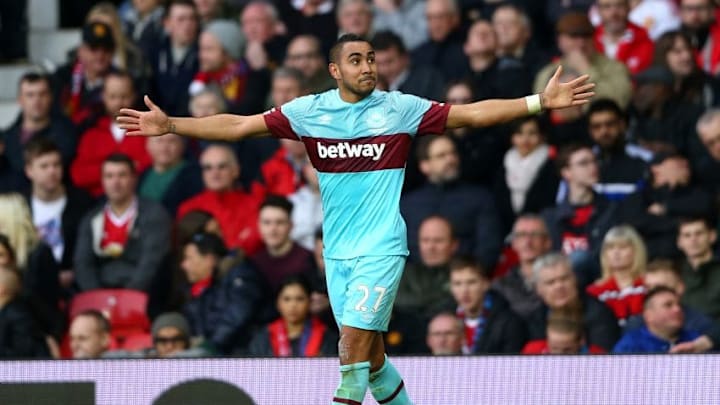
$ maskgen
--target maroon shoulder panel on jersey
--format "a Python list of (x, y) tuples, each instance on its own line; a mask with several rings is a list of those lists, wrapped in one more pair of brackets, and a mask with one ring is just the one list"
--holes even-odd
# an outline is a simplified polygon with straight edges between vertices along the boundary
[(287, 117), (282, 113), (281, 109), (279, 107), (268, 110), (263, 115), (265, 123), (273, 137), (280, 138), (284, 138), (294, 140), (300, 140), (300, 138), (293, 130)]
[(405, 166), (412, 137), (408, 134), (386, 135), (374, 136), (352, 139), (337, 139), (302, 137), (304, 143), (310, 159), (316, 169), (321, 172), (331, 173), (362, 172), (401, 168)]
[(430, 107), (423, 116), (417, 131), (417, 136), (428, 135), (436, 135), (444, 133), (450, 108), (450, 104), (432, 102)]

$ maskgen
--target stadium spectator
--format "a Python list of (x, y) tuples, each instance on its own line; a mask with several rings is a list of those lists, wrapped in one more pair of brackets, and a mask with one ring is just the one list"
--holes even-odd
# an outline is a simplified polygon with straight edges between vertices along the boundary
[(629, 20), (635, 24), (646, 29), (650, 37), (653, 41), (657, 41), (659, 37), (667, 31), (676, 30), (680, 27), (680, 20), (677, 1), (673, 0), (631, 0), (631, 10), (629, 16)]
[(556, 160), (562, 179), (567, 183), (567, 196), (555, 206), (545, 209), (542, 213), (553, 242), (553, 249), (564, 253), (572, 258), (579, 285), (582, 288), (599, 277), (599, 270), (596, 263), (602, 240), (607, 231), (619, 221), (620, 206), (593, 191), (593, 186), (597, 183), (599, 175), (597, 161), (590, 147), (582, 144), (569, 144), (561, 149)]
[(50, 77), (44, 74), (29, 72), (23, 75), (19, 80), (17, 101), (20, 111), (17, 118), (11, 126), (0, 133), (0, 141), (4, 146), (4, 150), (1, 154), (6, 158), (11, 172), (16, 176), (19, 182), (24, 182), (24, 170), (23, 149), (30, 141), (38, 139), (50, 139), (56, 144), (61, 154), (63, 164), (68, 165), (74, 156), (77, 143), (77, 132), (72, 122), (63, 115), (52, 110), (52, 93)]
[(720, 264), (713, 253), (712, 246), (716, 242), (717, 236), (715, 228), (709, 220), (701, 218), (687, 218), (679, 221), (677, 244), (685, 256), (682, 271), (682, 279), (686, 288), (682, 298), (683, 304), (687, 305), (702, 312), (716, 321), (720, 321)]
[(498, 257), (501, 245), (500, 224), (492, 196), (485, 188), (468, 184), (459, 180), (460, 175), (459, 170), (460, 164), (456, 148), (451, 138), (447, 136), (421, 138), (418, 144), (418, 157), (420, 170), (426, 177), (427, 181), (424, 186), (403, 196), (401, 200), (401, 212), (407, 224), (411, 260), (418, 261), (418, 231), (422, 221), (432, 215), (441, 215), (449, 220), (460, 243), (458, 252), (473, 255), (487, 268), (493, 268)]
[(717, 196), (720, 191), (720, 109), (709, 109), (700, 117), (696, 125), (696, 129), (701, 145), (701, 152), (691, 158), (691, 165), (693, 170), (693, 174), (698, 183)]
[(618, 340), (620, 331), (616, 318), (609, 308), (597, 300), (578, 290), (576, 278), (568, 258), (559, 253), (550, 253), (537, 259), (533, 266), (533, 283), (537, 293), (543, 301), (543, 305), (530, 315), (528, 322), (528, 328), (530, 339), (542, 339), (546, 337), (547, 320), (550, 315), (562, 316), (580, 320), (584, 329), (588, 345), (596, 345), (609, 352)]
[(238, 24), (232, 21), (221, 21), (212, 22), (205, 26), (199, 38), (199, 70), (190, 85), (189, 92), (191, 96), (196, 94), (212, 83), (219, 86), (231, 111), (242, 113), (256, 113), (263, 110), (265, 97), (270, 84), (270, 75), (268, 70), (263, 67), (251, 66), (243, 57), (246, 41)]
[(229, 12), (226, 2), (221, 0), (193, 0), (196, 6), (200, 21), (203, 27), (215, 20), (228, 18), (230, 13)]
[(89, 128), (82, 134), (75, 159), (70, 167), (71, 179), (76, 186), (86, 191), (94, 197), (100, 197), (103, 193), (103, 188), (101, 180), (101, 167), (105, 159), (112, 154), (119, 153), (127, 155), (132, 159), (135, 171), (141, 172), (151, 165), (151, 158), (147, 151), (146, 139), (139, 137), (129, 137), (125, 136), (126, 131), (118, 127), (115, 118), (121, 108), (131, 107), (135, 100), (136, 94), (134, 90), (132, 78), (126, 73), (113, 72), (108, 74), (104, 80), (102, 96), (105, 113)]
[(337, 1), (333, 0), (302, 0), (291, 2), (282, 1), (276, 3), (281, 18), (286, 27), (289, 38), (295, 38), (300, 35), (311, 35), (317, 38), (321, 42), (320, 51), (323, 56), (328, 55), (330, 48), (338, 37), (338, 28), (336, 18), (336, 9)]
[(497, 53), (498, 49), (497, 42), (497, 37), (490, 21), (486, 20), (476, 20), (470, 27), (463, 48), (470, 70), (470, 79), (473, 85), (473, 92), (476, 99), (481, 100), (493, 98), (513, 98), (529, 93), (531, 86), (531, 81), (520, 63), (512, 59), (498, 58)]
[(585, 333), (582, 322), (569, 318), (552, 314), (548, 317), (546, 329), (546, 338), (531, 341), (526, 344), (522, 351), (523, 354), (549, 354), (566, 355), (589, 354), (602, 354), (607, 352), (602, 348), (595, 345), (588, 346), (585, 341)]
[(555, 71), (558, 65), (562, 65), (564, 69), (570, 70), (580, 74), (590, 74), (590, 79), (597, 85), (594, 89), (596, 98), (610, 98), (623, 107), (627, 106), (630, 100), (631, 90), (630, 82), (627, 68), (621, 63), (608, 58), (596, 50), (593, 41), (594, 29), (586, 14), (578, 12), (569, 12), (559, 19), (556, 26), (557, 40), (557, 45), (561, 53), (560, 59), (550, 63), (541, 70), (535, 78), (534, 87), (535, 92), (542, 91), (549, 79)]
[(495, 179), (494, 192), (498, 210), (502, 221), (503, 235), (511, 228), (517, 216), (528, 213), (539, 213), (544, 209), (554, 205), (558, 191), (559, 179), (555, 166), (550, 154), (550, 148), (547, 144), (541, 121), (538, 117), (532, 116), (518, 120), (511, 124), (510, 130), (512, 147), (506, 152)]
[(165, 11), (163, 6), (164, 2), (157, 0), (133, 0), (126, 13), (122, 16), (124, 21), (126, 35), (148, 56), (151, 54), (152, 50), (162, 38), (164, 33), (163, 18)]
[(646, 324), (640, 328), (626, 332), (613, 348), (613, 353), (648, 353), (659, 352), (668, 353), (675, 345), (690, 342), (699, 337), (699, 332), (686, 328), (683, 312), (678, 294), (671, 288), (661, 286), (649, 291), (645, 298), (643, 308), (643, 318)]
[(530, 78), (534, 78), (542, 67), (548, 62), (549, 58), (532, 36), (532, 23), (528, 14), (525, 10), (512, 3), (501, 3), (492, 14), (492, 24), (497, 37), (497, 51), (499, 57), (513, 59), (520, 62)]
[(7, 244), (5, 248), (9, 253), (10, 263), (5, 263), (8, 267), (17, 270), (22, 278), (22, 293), (24, 298), (28, 299), (33, 311), (41, 325), (44, 332), (59, 336), (63, 327), (63, 320), (59, 313), (58, 305), (60, 296), (59, 277), (59, 267), (53, 256), (52, 250), (41, 238), (33, 224), (29, 207), (24, 197), (17, 193), (0, 194), (0, 233), (5, 235)]
[(720, 83), (717, 78), (712, 76), (706, 72), (696, 63), (695, 56), (690, 37), (682, 31), (670, 31), (662, 35), (656, 42), (654, 63), (668, 68), (674, 76), (673, 96), (678, 102), (691, 103), (706, 108), (720, 104)]
[(700, 65), (703, 70), (711, 75), (716, 76), (720, 73), (720, 25), (716, 18), (716, 10), (717, 6), (713, 0), (680, 0), (680, 8), (681, 30), (690, 36), (692, 46), (695, 52), (698, 65)]
[(213, 234), (201, 233), (195, 235), (184, 245), (181, 266), (186, 275), (189, 286), (188, 299), (183, 310), (190, 323), (193, 337), (202, 337), (204, 341), (202, 345), (210, 351), (225, 354), (233, 353), (246, 348), (254, 322), (256, 322), (259, 312), (263, 312), (261, 305), (263, 299), (260, 284), (259, 275), (251, 268), (242, 264), (234, 267), (224, 276), (220, 275), (218, 266), (222, 258), (226, 256), (227, 251), (221, 239)]
[(338, 36), (349, 33), (354, 34), (369, 40), (372, 39), (373, 10), (371, 4), (366, 0), (339, 0), (337, 7), (337, 22), (339, 31)]
[(425, 17), (425, 0), (398, 0), (394, 1), (382, 0), (372, 0), (374, 12), (373, 23), (374, 31), (389, 30), (394, 32), (402, 38), (404, 44), (408, 50), (413, 51), (428, 39), (428, 30), (427, 21)]
[(375, 51), (378, 76), (388, 82), (388, 91), (399, 91), (434, 100), (440, 100), (443, 96), (444, 85), (442, 75), (431, 66), (413, 66), (408, 53), (400, 37), (391, 31), (377, 31), (371, 42)]
[(302, 274), (311, 278), (315, 273), (314, 259), (312, 253), (295, 242), (289, 237), (292, 226), (291, 218), (293, 209), (292, 204), (286, 198), (277, 196), (270, 196), (260, 205), (258, 220), (258, 226), (264, 247), (250, 257), (250, 261), (262, 277), (269, 288), (267, 296), (274, 296), (278, 293), (280, 286), (284, 279), (292, 275)]
[(648, 186), (637, 195), (633, 197), (635, 201), (628, 202), (635, 206), (639, 204), (642, 211), (635, 215), (631, 216), (628, 222), (634, 225), (644, 236), (650, 257), (664, 257), (677, 258), (681, 257), (676, 244), (678, 220), (683, 217), (692, 217), (712, 215), (712, 200), (710, 194), (703, 188), (693, 185), (689, 164), (687, 158), (677, 153), (661, 153), (657, 153), (650, 165), (651, 178)]
[(247, 42), (245, 57), (253, 68), (267, 67), (272, 71), (283, 63), (288, 42), (287, 36), (280, 34), (281, 30), (277, 8), (272, 3), (261, 0), (252, 0), (245, 5), (240, 16), (241, 27)]
[(412, 62), (414, 66), (429, 66), (437, 68), (447, 81), (462, 79), (469, 73), (467, 61), (463, 49), (464, 34), (460, 26), (460, 12), (457, 0), (426, 0), (425, 15), (427, 22), (429, 37), (427, 41), (419, 45), (412, 53)]
[(288, 277), (280, 283), (277, 295), (276, 304), (280, 317), (258, 331), (253, 338), (249, 346), (248, 353), (253, 356), (272, 357), (307, 357), (328, 356), (337, 354), (337, 333), (324, 324), (321, 320), (310, 313), (310, 297), (312, 290), (310, 283), (302, 276), (294, 275)]
[(170, 232), (171, 222), (169, 216), (160, 204), (138, 197), (135, 192), (137, 180), (137, 173), (133, 162), (127, 155), (114, 154), (106, 158), (101, 168), (102, 174), (102, 185), (107, 202), (99, 205), (85, 215), (80, 224), (74, 257), (76, 280), (81, 292), (101, 288), (128, 288), (147, 292), (153, 294), (163, 287), (152, 288), (153, 284), (164, 277), (164, 263), (170, 247)]
[(82, 218), (92, 205), (93, 201), (89, 195), (63, 182), (63, 170), (60, 150), (51, 140), (43, 138), (36, 138), (26, 144), (24, 150), (25, 172), (32, 185), (31, 190), (24, 194), (32, 213), (32, 221), (40, 237), (52, 250), (54, 258), (60, 266), (60, 285), (66, 289), (70, 287), (74, 279), (73, 264), (73, 257), (79, 224)]
[(185, 140), (176, 134), (168, 134), (162, 137), (156, 137), (147, 140), (147, 149), (153, 164), (139, 176), (138, 196), (162, 204), (166, 210), (171, 216), (175, 216), (178, 207), (186, 200), (201, 192), (203, 188), (202, 176), (200, 168), (196, 162), (185, 158)]
[(311, 164), (309, 162), (302, 166), (302, 172), (304, 183), (297, 191), (288, 196), (288, 200), (293, 204), (293, 209), (291, 218), (292, 222), (292, 226), (290, 237), (301, 246), (311, 251), (314, 250), (315, 242), (315, 233), (322, 225), (323, 215), (321, 198), (319, 188), (318, 176)]
[(433, 215), (424, 219), (420, 225), (418, 233), (418, 244), (420, 261), (406, 264), (399, 286), (395, 302), (396, 307), (406, 312), (413, 312), (426, 320), (443, 308), (451, 298), (449, 279), (449, 265), (458, 248), (459, 243), (454, 234), (452, 226), (447, 219), (440, 216)]
[(654, 65), (634, 77), (636, 85), (629, 111), (630, 115), (631, 136), (634, 141), (645, 147), (654, 151), (667, 150), (667, 143), (680, 152), (687, 154), (691, 151), (692, 144), (695, 139), (694, 126), (702, 112), (703, 107), (694, 104), (683, 102), (675, 97), (673, 90), (675, 79), (671, 71), (666, 67), (659, 65)]
[(77, 54), (75, 59), (57, 69), (53, 75), (53, 94), (57, 104), (74, 123), (83, 129), (94, 116), (102, 113), (103, 109), (102, 98), (104, 77), (113, 70), (112, 61), (116, 46), (111, 29), (106, 23), (94, 22), (85, 25), (82, 30), (82, 43), (77, 50)]
[(533, 284), (533, 264), (540, 257), (550, 252), (552, 244), (546, 225), (541, 217), (530, 214), (524, 214), (517, 218), (510, 236), (512, 249), (518, 255), (519, 263), (511, 269), (507, 274), (493, 282), (492, 289), (502, 295), (515, 313), (526, 319), (538, 308), (542, 305), (542, 301), (535, 291)]
[(5, 266), (0, 266), (0, 359), (20, 359), (49, 356), (48, 348), (32, 313), (20, 298), (21, 284), (20, 275), (14, 270)]
[(144, 94), (147, 89), (148, 79), (152, 72), (147, 58), (143, 53), (143, 51), (124, 33), (123, 26), (117, 7), (109, 1), (102, 1), (91, 8), (85, 19), (85, 23), (88, 24), (96, 22), (103, 23), (110, 27), (112, 36), (116, 45), (115, 48), (112, 61), (114, 67), (122, 71), (128, 72), (135, 82), (137, 89), (140, 94)]
[(629, 21), (630, 0), (598, 0), (596, 4), (601, 22), (596, 28), (594, 35), (595, 45), (599, 52), (604, 53), (607, 57), (624, 63), (633, 74), (642, 71), (652, 63), (654, 48), (653, 42), (645, 29)]
[(193, 347), (191, 340), (191, 331), (189, 323), (185, 316), (177, 312), (168, 312), (159, 315), (152, 323), (151, 330), (153, 345), (152, 349), (145, 353), (145, 357), (174, 358), (202, 357), (206, 357), (212, 354), (200, 346)]
[[(548, 127), (548, 143), (559, 148), (571, 143), (584, 142), (590, 142), (589, 134), (587, 132), (588, 125), (587, 123), (586, 106), (575, 106), (560, 110), (553, 110), (548, 113), (548, 118), (551, 125)], [(560, 79), (564, 81), (573, 80), (580, 77), (580, 73), (568, 68), (561, 73)]]
[(151, 91), (160, 106), (176, 115), (187, 115), (189, 99), (188, 90), (189, 86), (199, 69), (198, 40), (199, 22), (196, 8), (192, 0), (174, 0), (168, 4), (164, 18), (164, 29), (167, 34), (157, 45), (148, 56), (153, 72)]
[(432, 355), (438, 356), (449, 355), (461, 355), (465, 334), (465, 330), (464, 322), (451, 312), (441, 312), (433, 317), (429, 324), (426, 339), (426, 345), (430, 348)]
[[(685, 324), (688, 329), (704, 334), (692, 341), (674, 347), (670, 352), (686, 353), (684, 352), (694, 353), (706, 351), (712, 348), (717, 349), (720, 338), (720, 323), (715, 322), (709, 317), (696, 310), (681, 303), (682, 308), (685, 318)], [(644, 278), (644, 284), (647, 291), (662, 286), (672, 288), (682, 300), (685, 288), (679, 268), (674, 262), (664, 259), (658, 259), (649, 263)], [(643, 327), (644, 321), (641, 313), (628, 319), (625, 328), (625, 332)]]
[(202, 117), (219, 114), (227, 112), (227, 104), (220, 88), (214, 85), (211, 85), (191, 96), (188, 107), (192, 117)]
[(111, 327), (107, 318), (100, 312), (96, 310), (87, 310), (77, 314), (70, 324), (69, 335), (70, 347), (73, 359), (96, 359), (100, 358), (110, 350), (112, 339), (110, 333)]
[(287, 48), (284, 65), (301, 71), (305, 77), (308, 92), (313, 93), (319, 93), (336, 87), (336, 83), (329, 74), (327, 68), (322, 50), (320, 41), (316, 37), (309, 35), (298, 35), (291, 40)]
[(218, 222), (210, 213), (200, 210), (193, 210), (181, 217), (177, 223), (175, 231), (175, 238), (176, 246), (182, 247), (191, 240), (194, 235), (198, 233), (210, 233), (222, 238), (222, 233)]
[(586, 292), (591, 296), (606, 304), (612, 310), (619, 322), (619, 326), (624, 326), (629, 317), (642, 312), (643, 300), (646, 292), (643, 282), (643, 277), (647, 263), (647, 252), (643, 241), (639, 234), (631, 227), (626, 225), (620, 225), (610, 229), (604, 237), (600, 255), (601, 269), (602, 269), (601, 278), (586, 288)]
[(232, 149), (228, 145), (214, 144), (207, 147), (200, 156), (200, 162), (205, 190), (181, 204), (178, 210), (177, 218), (181, 218), (190, 211), (197, 210), (203, 210), (212, 215), (219, 223), (225, 244), (231, 249), (241, 248), (247, 255), (252, 255), (261, 248), (262, 243), (258, 230), (258, 214), (261, 201), (259, 196), (244, 191), (235, 185), (240, 173), (240, 166)]
[(464, 336), (462, 348), (463, 354), (498, 353), (519, 353), (527, 340), (527, 332), (523, 320), (511, 310), (508, 302), (499, 294), (490, 289), (490, 274), (480, 265), (472, 259), (466, 258), (453, 259), (450, 265), (450, 288), (454, 301), (457, 317), (463, 321), (464, 327)]
[(593, 186), (595, 190), (610, 199), (621, 199), (632, 193), (642, 189), (648, 169), (647, 163), (652, 155), (650, 151), (633, 144), (629, 144), (626, 140), (627, 124), (624, 112), (612, 99), (597, 99), (591, 103), (587, 113), (588, 131), (594, 144), (593, 148), (598, 160), (599, 182)]

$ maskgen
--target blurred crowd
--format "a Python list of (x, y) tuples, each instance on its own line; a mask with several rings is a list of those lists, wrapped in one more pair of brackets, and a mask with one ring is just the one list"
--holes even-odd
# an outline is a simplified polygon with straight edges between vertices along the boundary
[[(592, 103), (482, 129), (463, 128), (413, 140), (400, 207), (407, 226), (410, 252), (385, 340), (388, 353), (448, 355), (496, 353), (561, 354), (591, 353), (706, 352), (720, 348), (720, 266), (717, 243), (720, 191), (720, 10), (714, 0), (127, 0), (73, 5), (83, 18), (81, 41), (62, 66), (30, 69), (17, 83), (19, 114), (15, 122), (0, 133), (0, 358), (63, 358), (203, 356), (315, 356), (336, 354), (337, 330), (327, 298), (322, 255), (322, 210), (317, 177), (302, 143), (267, 138), (249, 139), (232, 144), (203, 142), (169, 134), (158, 138), (127, 137), (113, 120), (122, 107), (142, 108), (145, 94), (170, 115), (201, 117), (220, 113), (257, 114), (304, 95), (335, 89), (327, 70), (327, 52), (339, 34), (352, 33), (368, 39), (375, 48), (379, 90), (403, 92), (451, 104), (540, 93), (559, 64), (564, 82), (587, 73), (597, 89)], [(27, 60), (26, 1), (7, 2), (0, 9), (0, 61)], [(109, 307), (139, 306), (143, 312), (129, 333)]]

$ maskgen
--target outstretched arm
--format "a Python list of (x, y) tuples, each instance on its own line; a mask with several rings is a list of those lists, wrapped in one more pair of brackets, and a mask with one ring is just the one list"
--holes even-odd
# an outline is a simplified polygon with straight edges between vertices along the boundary
[(594, 93), (590, 90), (594, 89), (594, 83), (586, 83), (590, 76), (584, 75), (566, 83), (560, 83), (559, 78), (563, 72), (560, 65), (548, 83), (543, 93), (539, 94), (539, 100), (523, 98), (502, 100), (498, 99), (485, 100), (465, 105), (454, 105), (450, 107), (447, 123), (447, 128), (455, 128), (468, 126), (475, 127), (489, 126), (506, 122), (539, 111), (532, 111), (533, 107), (532, 103), (539, 101), (541, 109), (559, 109), (587, 104)]
[(150, 111), (141, 111), (130, 109), (121, 109), (117, 121), (122, 129), (125, 129), (130, 136), (158, 136), (171, 133), (212, 141), (236, 141), (246, 137), (267, 134), (269, 130), (266, 125), (262, 113), (250, 116), (244, 116), (228, 114), (221, 114), (200, 118), (191, 118), (169, 117), (145, 95), (144, 102)]

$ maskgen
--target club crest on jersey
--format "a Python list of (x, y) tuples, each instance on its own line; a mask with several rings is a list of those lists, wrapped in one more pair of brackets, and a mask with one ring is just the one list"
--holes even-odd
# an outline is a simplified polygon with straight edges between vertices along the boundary
[(373, 109), (368, 112), (368, 116), (366, 120), (366, 123), (369, 129), (376, 129), (381, 128), (385, 126), (387, 122), (384, 112), (380, 109)]
[(374, 161), (378, 161), (381, 157), (386, 147), (386, 143), (363, 144), (359, 144), (347, 142), (340, 142), (334, 145), (324, 145), (318, 141), (317, 146), (318, 157), (322, 159), (337, 159), (367, 157), (371, 158)]

